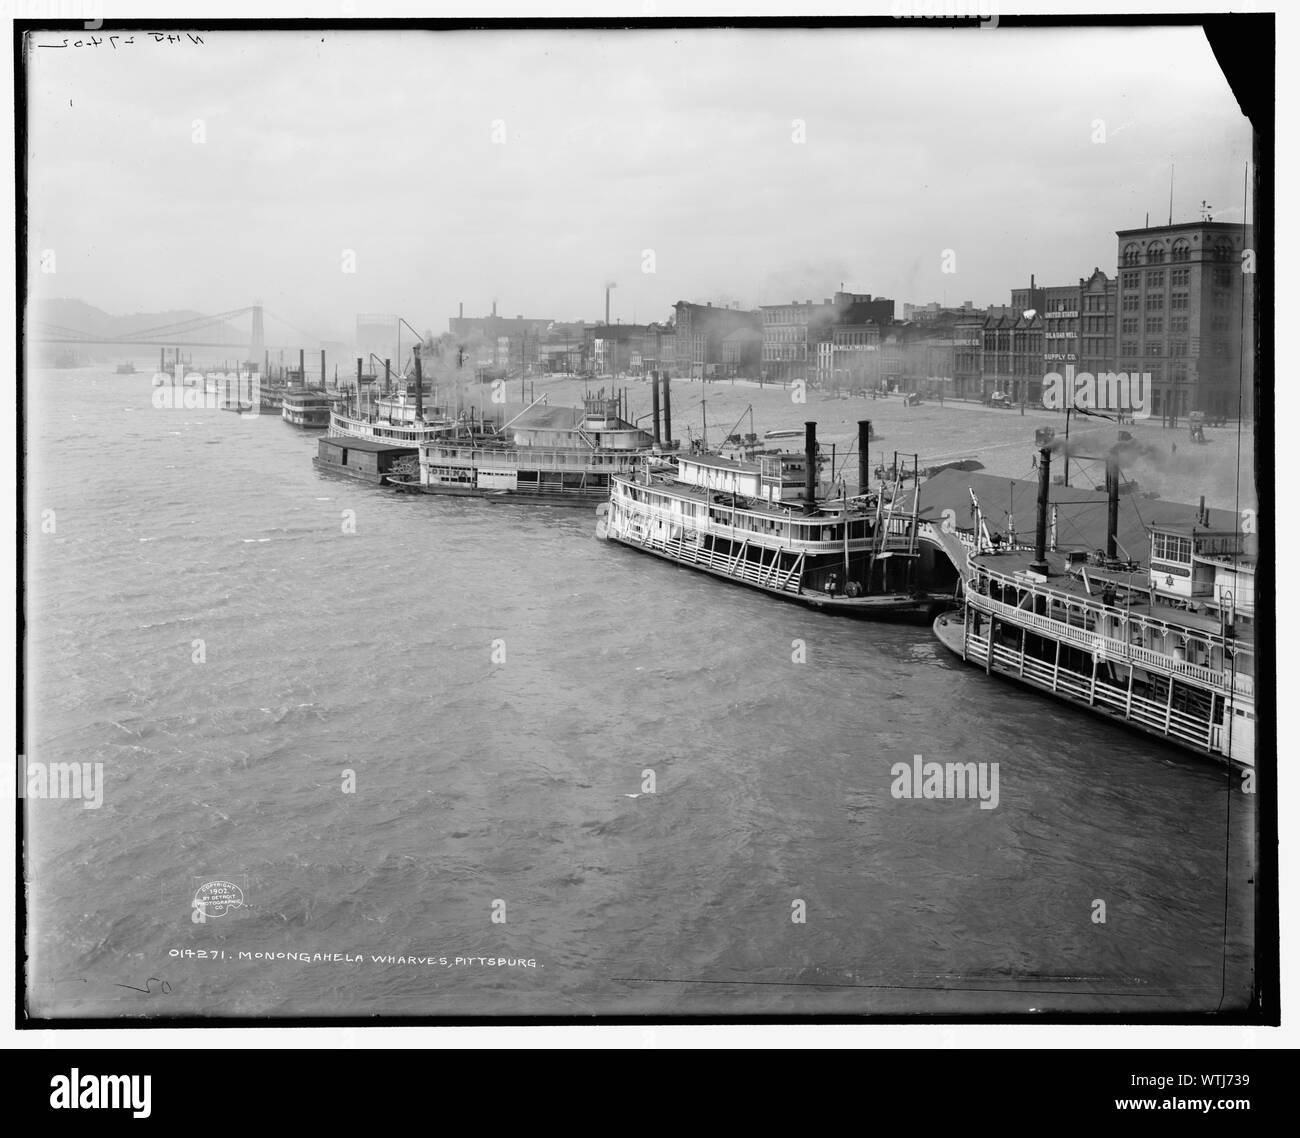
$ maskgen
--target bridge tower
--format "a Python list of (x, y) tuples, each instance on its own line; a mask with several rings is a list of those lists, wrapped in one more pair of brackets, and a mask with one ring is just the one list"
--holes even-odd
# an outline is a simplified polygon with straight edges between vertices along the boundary
[(265, 341), (262, 300), (255, 297), (252, 308), (252, 339), (249, 359), (255, 368), (260, 368), (263, 363), (265, 350)]

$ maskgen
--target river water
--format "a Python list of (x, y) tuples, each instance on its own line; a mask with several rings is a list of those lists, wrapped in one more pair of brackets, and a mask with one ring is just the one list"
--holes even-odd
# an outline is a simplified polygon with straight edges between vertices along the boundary
[[(27, 796), (29, 1012), (43, 1017), (230, 1016), (653, 1015), (1167, 1012), (1240, 1007), (1251, 989), (1255, 807), (1238, 774), (995, 679), (950, 657), (928, 630), (830, 618), (596, 539), (591, 512), (407, 496), (318, 474), (314, 439), (272, 417), (152, 407), (149, 375), (87, 369), (33, 373), (28, 385), (26, 754), (30, 763), (81, 763), (102, 771), (102, 800)], [(894, 798), (891, 767), (914, 758), (998, 763), (998, 803)]]

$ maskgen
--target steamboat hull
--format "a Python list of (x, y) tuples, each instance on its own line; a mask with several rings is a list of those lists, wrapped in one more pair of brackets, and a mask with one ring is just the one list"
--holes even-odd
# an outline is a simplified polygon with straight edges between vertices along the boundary
[[(1099, 686), (1098, 676), (1110, 676), (1106, 671), (1092, 677), (1006, 650), (994, 641), (991, 652), (988, 641), (968, 636), (963, 614), (949, 611), (938, 616), (932, 626), (937, 640), (956, 657), (1000, 680), (1009, 681), (1169, 745), (1189, 754), (1238, 767), (1254, 767), (1253, 756), (1226, 753), (1233, 749), (1231, 738), (1224, 740), (1209, 717), (1199, 724), (1181, 713), (1175, 721), (1168, 710), (1131, 694), (1121, 700), (1118, 690), (1104, 678)], [(1198, 743), (1188, 736), (1199, 732), (1204, 740)]]
[(601, 531), (598, 526), (598, 536), (641, 553), (649, 554), (684, 568), (699, 571), (717, 579), (744, 586), (777, 599), (802, 605), (828, 614), (866, 620), (921, 625), (931, 624), (939, 610), (950, 603), (949, 599), (928, 595), (886, 594), (850, 597), (776, 587), (752, 580), (712, 565), (692, 562), (665, 550)]

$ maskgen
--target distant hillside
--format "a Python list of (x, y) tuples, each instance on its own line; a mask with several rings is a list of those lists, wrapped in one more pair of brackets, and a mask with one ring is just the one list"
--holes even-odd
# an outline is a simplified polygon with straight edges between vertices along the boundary
[[(103, 337), (111, 340), (130, 336), (151, 328), (174, 324), (200, 317), (201, 313), (191, 310), (173, 310), (117, 316), (109, 314), (94, 306), (76, 298), (54, 298), (32, 301), (30, 317), (33, 324), (44, 323), (92, 337)], [(203, 339), (211, 341), (228, 340), (234, 345), (248, 340), (249, 331), (227, 323), (205, 328)], [(32, 327), (30, 334), (39, 338), (39, 329)]]

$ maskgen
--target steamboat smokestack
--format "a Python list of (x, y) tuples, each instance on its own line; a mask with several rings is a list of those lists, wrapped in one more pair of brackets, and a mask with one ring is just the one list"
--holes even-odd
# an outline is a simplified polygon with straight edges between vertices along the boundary
[(858, 423), (858, 456), (859, 494), (865, 494), (869, 486), (869, 442), (871, 431), (871, 421), (861, 419)]
[(651, 388), (653, 445), (657, 449), (661, 446), (660, 420), (659, 371), (652, 372)]
[(361, 410), (361, 396), (362, 384), (363, 358), (357, 358), (357, 365), (356, 387), (355, 404), (356, 413), (360, 416)]
[(1031, 571), (1047, 576), (1048, 568), (1046, 553), (1050, 488), (1050, 474), (1051, 452), (1049, 448), (1043, 447), (1039, 452), (1040, 481), (1037, 508), (1035, 543), (1035, 559), (1030, 565)]
[(671, 448), (673, 439), (671, 423), (671, 392), (670, 379), (668, 371), (661, 372), (662, 386), (663, 441), (666, 447)]
[[(320, 353), (320, 385), (323, 393), (326, 388), (326, 353), (323, 348)], [(304, 379), (304, 389), (306, 388), (305, 377)]]
[(608, 285), (605, 290), (605, 324), (607, 328), (610, 321), (610, 288)]
[(420, 351), (420, 345), (416, 345), (413, 351), (415, 374), (415, 419), (417, 423), (423, 423), (423, 396), (422, 365)]
[(1117, 556), (1117, 539), (1119, 496), (1119, 472), (1117, 459), (1112, 455), (1107, 455), (1105, 471), (1105, 481), (1107, 496), (1107, 523), (1106, 556), (1113, 561)]
[(299, 378), (299, 382), (304, 389), (306, 388), (305, 373), (305, 349), (300, 348), (299, 369), (298, 368)]
[(815, 509), (817, 470), (817, 454), (816, 421), (805, 421), (805, 510), (810, 513)]

